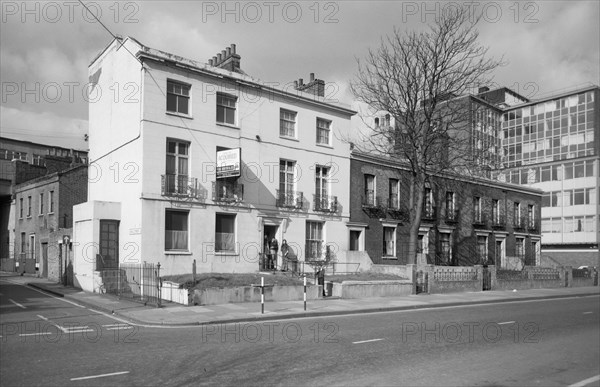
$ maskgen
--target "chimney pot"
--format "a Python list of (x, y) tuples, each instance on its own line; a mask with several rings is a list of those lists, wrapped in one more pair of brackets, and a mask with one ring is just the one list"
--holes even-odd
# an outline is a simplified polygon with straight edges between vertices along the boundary
[(217, 56), (217, 64), (220, 64), (222, 60), (222, 58), (221, 53), (218, 53)]
[(294, 82), (294, 86), (297, 90), (298, 86), (298, 82), (296, 79)]
[(231, 50), (232, 54), (236, 54), (236, 46), (235, 44), (231, 44)]
[(209, 59), (208, 62), (209, 65), (212, 66), (213, 66), (213, 59)]
[(224, 60), (226, 59), (226, 50), (222, 50), (221, 53), (223, 61)]
[(217, 57), (215, 56), (214, 55), (212, 59), (213, 65), (214, 66), (218, 65), (217, 64)]
[(310, 82), (313, 82), (315, 79), (315, 75), (314, 73), (310, 73)]
[(231, 47), (227, 47), (226, 49), (227, 57), (231, 56)]
[(303, 86), (303, 80), (301, 77), (299, 80), (299, 85), (302, 86)]

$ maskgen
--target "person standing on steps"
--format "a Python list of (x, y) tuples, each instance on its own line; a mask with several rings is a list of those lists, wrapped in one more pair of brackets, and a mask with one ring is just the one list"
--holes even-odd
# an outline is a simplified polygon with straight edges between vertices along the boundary
[(269, 247), (270, 253), (271, 263), (273, 270), (277, 270), (277, 266), (278, 255), (279, 245), (277, 240), (275, 236), (273, 236), (273, 237), (269, 243)]

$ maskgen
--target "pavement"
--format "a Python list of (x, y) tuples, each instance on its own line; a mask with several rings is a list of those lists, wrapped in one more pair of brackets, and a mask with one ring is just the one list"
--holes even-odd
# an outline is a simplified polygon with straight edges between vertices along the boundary
[(158, 325), (183, 326), (276, 320), (308, 317), (329, 316), (379, 312), (422, 309), (507, 302), (576, 297), (595, 296), (600, 295), (600, 287), (583, 287), (521, 290), (515, 291), (492, 291), (410, 295), (406, 296), (351, 299), (328, 298), (307, 301), (306, 310), (303, 301), (269, 301), (265, 302), (263, 315), (260, 303), (232, 303), (220, 305), (186, 306), (165, 301), (161, 307), (149, 306), (110, 295), (85, 292), (77, 288), (67, 287), (42, 278), (17, 275), (13, 273), (0, 273), (0, 278), (6, 281), (28, 286), (75, 303), (116, 316), (137, 324), (149, 326)]

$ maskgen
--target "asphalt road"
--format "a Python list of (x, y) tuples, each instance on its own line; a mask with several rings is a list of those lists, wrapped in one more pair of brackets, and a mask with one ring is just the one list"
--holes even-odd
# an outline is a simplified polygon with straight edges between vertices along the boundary
[(164, 328), (129, 325), (111, 316), (2, 280), (0, 284), (0, 366), (2, 387), (9, 386), (176, 385), (397, 385), (562, 386), (576, 384), (600, 387), (600, 300), (598, 296), (408, 311), (195, 327)]

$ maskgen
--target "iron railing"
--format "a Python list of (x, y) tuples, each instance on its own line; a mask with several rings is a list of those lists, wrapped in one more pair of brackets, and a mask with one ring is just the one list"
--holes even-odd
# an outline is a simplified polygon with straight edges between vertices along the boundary
[(167, 196), (198, 199), (198, 185), (197, 178), (190, 177), (186, 175), (169, 174), (161, 175), (161, 192), (162, 196)]
[(337, 196), (327, 196), (313, 195), (313, 207), (314, 211), (326, 212), (330, 212), (332, 213), (337, 212), (338, 201), (337, 200)]
[(303, 193), (299, 191), (276, 190), (277, 197), (276, 202), (277, 207), (288, 208), (299, 209), (303, 207)]
[(161, 305), (161, 290), (160, 263), (155, 265), (144, 262), (140, 264), (120, 264), (118, 268), (114, 269), (107, 269), (102, 271), (103, 284), (105, 292), (116, 296), (145, 304)]
[(233, 202), (235, 203), (243, 201), (244, 193), (244, 185), (236, 182), (221, 180), (216, 181), (212, 182), (212, 190), (213, 194), (212, 199), (216, 202)]

